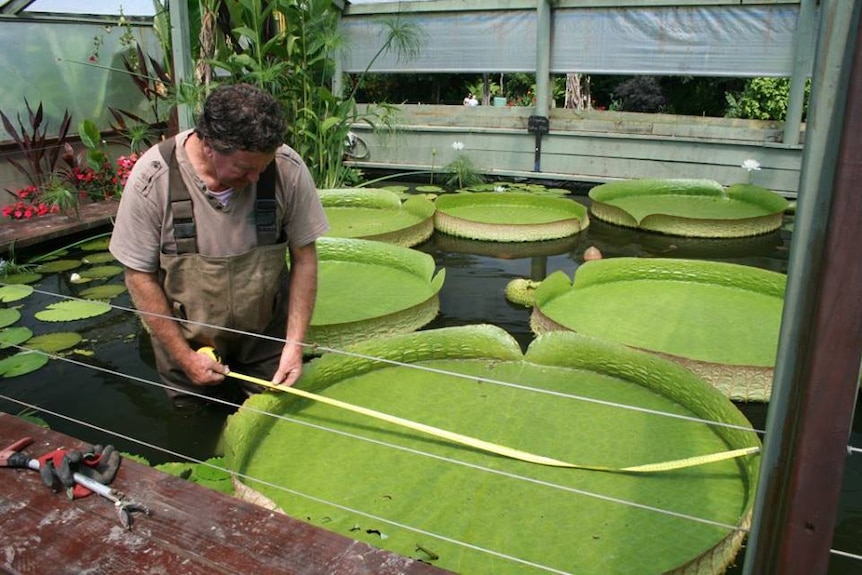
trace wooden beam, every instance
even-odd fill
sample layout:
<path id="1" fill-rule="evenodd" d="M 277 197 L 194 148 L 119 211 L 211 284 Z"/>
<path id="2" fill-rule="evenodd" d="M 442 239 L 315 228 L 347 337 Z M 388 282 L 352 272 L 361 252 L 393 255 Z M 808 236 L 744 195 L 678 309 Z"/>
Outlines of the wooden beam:
<path id="1" fill-rule="evenodd" d="M 0 572 L 21 574 L 132 573 L 181 573 L 185 575 L 212 575 L 238 573 L 261 575 L 319 574 L 438 575 L 449 573 L 422 562 L 397 555 L 169 475 L 125 458 L 111 487 L 124 493 L 127 498 L 150 507 L 151 516 L 135 513 L 131 530 L 122 528 L 113 503 L 96 494 L 70 501 L 64 493 L 54 493 L 44 485 L 38 473 L 27 469 L 0 468 L 0 534 L 5 552 L 0 559 Z M 0 450 L 25 436 L 35 440 L 28 448 L 28 455 L 39 456 L 59 448 L 79 450 L 83 442 L 0 412 Z"/>

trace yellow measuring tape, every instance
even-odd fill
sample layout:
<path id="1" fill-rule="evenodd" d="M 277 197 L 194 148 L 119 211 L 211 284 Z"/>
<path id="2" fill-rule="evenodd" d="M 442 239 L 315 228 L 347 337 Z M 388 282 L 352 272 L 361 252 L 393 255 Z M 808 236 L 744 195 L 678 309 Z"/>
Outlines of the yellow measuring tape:
<path id="1" fill-rule="evenodd" d="M 291 387 L 275 385 L 262 379 L 230 371 L 227 376 L 242 380 L 273 390 L 291 394 L 387 422 L 488 452 L 531 463 L 556 467 L 619 473 L 643 473 L 660 472 L 696 466 L 759 453 L 760 448 L 756 446 L 668 461 L 650 464 L 620 468 L 574 464 L 559 460 L 542 456 L 508 447 L 384 413 Z M 220 363 L 220 357 L 213 347 L 203 347 L 197 350 Z"/>

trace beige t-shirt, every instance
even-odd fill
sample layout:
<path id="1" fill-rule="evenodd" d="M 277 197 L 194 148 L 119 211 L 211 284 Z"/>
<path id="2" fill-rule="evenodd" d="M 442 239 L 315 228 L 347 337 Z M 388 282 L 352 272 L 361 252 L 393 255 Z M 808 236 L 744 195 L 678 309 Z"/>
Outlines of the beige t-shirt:
<path id="1" fill-rule="evenodd" d="M 155 145 L 136 162 L 123 192 L 110 243 L 110 251 L 123 265 L 139 271 L 151 273 L 159 270 L 159 253 L 176 254 L 176 244 L 173 237 L 173 215 L 169 208 L 169 167 Z M 219 257 L 240 255 L 257 246 L 257 235 L 254 218 L 256 191 L 254 186 L 234 191 L 227 205 L 223 206 L 217 198 L 208 193 L 204 184 L 195 174 L 184 147 L 185 142 L 193 131 L 189 130 L 176 135 L 176 156 L 182 177 L 193 203 L 198 254 Z M 276 185 L 277 217 L 289 246 L 300 247 L 313 242 L 328 231 L 329 226 L 315 186 L 306 165 L 293 149 L 283 144 L 276 153 L 277 170 Z"/>

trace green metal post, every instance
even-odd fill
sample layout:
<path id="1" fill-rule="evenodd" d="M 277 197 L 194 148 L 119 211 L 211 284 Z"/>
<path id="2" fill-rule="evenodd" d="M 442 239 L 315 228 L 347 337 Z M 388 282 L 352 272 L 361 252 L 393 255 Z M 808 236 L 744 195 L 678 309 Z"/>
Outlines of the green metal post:
<path id="1" fill-rule="evenodd" d="M 537 57 L 536 68 L 536 96 L 535 116 L 548 116 L 550 97 L 550 59 L 551 9 L 549 0 L 537 0 L 536 52 Z"/>
<path id="2" fill-rule="evenodd" d="M 817 6 L 820 0 L 802 0 L 799 10 L 795 39 L 793 71 L 790 80 L 789 101 L 784 126 L 783 143 L 790 145 L 798 145 L 805 97 L 805 87 L 812 70 L 817 28 Z"/>
<path id="3" fill-rule="evenodd" d="M 826 573 L 838 510 L 843 469 L 857 394 L 860 354 L 862 350 L 862 312 L 857 301 L 862 289 L 862 264 L 856 248 L 859 224 L 862 219 L 862 198 L 858 191 L 858 181 L 862 176 L 862 152 L 858 145 L 858 135 L 862 130 L 862 49 L 858 32 L 862 3 L 839 0 L 825 0 L 821 5 L 821 20 L 795 227 L 791 247 L 786 295 L 753 524 L 744 565 L 744 575 L 809 575 Z"/>
<path id="4" fill-rule="evenodd" d="M 171 36 L 174 82 L 176 86 L 180 86 L 183 82 L 187 81 L 190 76 L 191 65 L 192 61 L 189 34 L 189 17 L 187 0 L 170 0 L 169 7 L 171 26 Z M 194 124 L 193 110 L 186 104 L 179 102 L 177 106 L 178 124 L 180 130 L 191 128 Z"/>

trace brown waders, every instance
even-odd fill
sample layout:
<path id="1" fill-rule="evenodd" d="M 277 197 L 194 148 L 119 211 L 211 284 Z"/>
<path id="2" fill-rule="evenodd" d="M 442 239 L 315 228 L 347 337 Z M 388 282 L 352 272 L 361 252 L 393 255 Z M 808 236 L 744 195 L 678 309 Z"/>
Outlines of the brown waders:
<path id="1" fill-rule="evenodd" d="M 172 307 L 174 316 L 184 321 L 179 322 L 185 338 L 196 349 L 202 346 L 211 346 L 218 350 L 225 364 L 236 370 L 268 381 L 275 374 L 284 344 L 287 292 L 286 244 L 276 244 L 256 248 L 242 255 L 230 257 L 209 257 L 198 254 L 160 255 L 164 289 Z M 210 386 L 193 385 L 180 367 L 176 365 L 156 339 L 152 338 L 157 370 L 166 384 L 203 394 L 217 392 Z M 277 337 L 278 341 L 228 331 L 223 328 Z M 249 392 L 260 391 L 255 385 L 247 384 L 243 387 Z M 171 397 L 182 395 L 181 391 L 167 390 Z"/>

